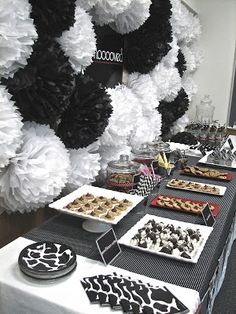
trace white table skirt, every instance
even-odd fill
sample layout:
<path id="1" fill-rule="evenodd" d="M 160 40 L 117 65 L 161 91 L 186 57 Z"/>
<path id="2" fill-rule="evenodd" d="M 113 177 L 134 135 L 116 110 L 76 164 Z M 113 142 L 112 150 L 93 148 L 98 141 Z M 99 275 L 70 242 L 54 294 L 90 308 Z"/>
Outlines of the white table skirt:
<path id="1" fill-rule="evenodd" d="M 197 291 L 170 284 L 133 273 L 111 266 L 105 266 L 100 262 L 91 260 L 87 258 L 77 255 L 77 266 L 76 270 L 67 276 L 57 279 L 46 281 L 34 279 L 23 274 L 20 270 L 17 262 L 20 251 L 25 247 L 33 242 L 33 241 L 20 237 L 6 246 L 0 249 L 0 313 L 4 314 L 89 314 L 93 313 L 100 314 L 104 314 L 115 313 L 108 307 L 101 307 L 97 304 L 90 304 L 81 284 L 80 279 L 87 276 L 102 274 L 108 274 L 114 272 L 150 283 L 154 285 L 164 285 L 190 309 L 190 313 L 195 313 L 198 307 L 200 301 L 199 294 Z M 114 312 L 120 314 L 124 312 L 118 311 Z"/>

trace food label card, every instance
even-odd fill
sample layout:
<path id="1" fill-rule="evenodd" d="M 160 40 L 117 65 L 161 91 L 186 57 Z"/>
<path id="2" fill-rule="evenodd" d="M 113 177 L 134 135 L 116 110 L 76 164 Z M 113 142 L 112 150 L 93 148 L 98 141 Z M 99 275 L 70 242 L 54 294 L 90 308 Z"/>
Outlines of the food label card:
<path id="1" fill-rule="evenodd" d="M 118 244 L 116 236 L 112 228 L 106 232 L 101 235 L 96 241 L 97 246 L 100 254 L 104 263 L 107 265 L 109 264 L 120 254 L 121 250 L 119 244 Z"/>
<path id="2" fill-rule="evenodd" d="M 205 224 L 210 227 L 214 227 L 213 226 L 215 223 L 215 219 L 210 209 L 210 208 L 209 204 L 206 204 L 203 209 L 202 212 L 202 214 Z"/>

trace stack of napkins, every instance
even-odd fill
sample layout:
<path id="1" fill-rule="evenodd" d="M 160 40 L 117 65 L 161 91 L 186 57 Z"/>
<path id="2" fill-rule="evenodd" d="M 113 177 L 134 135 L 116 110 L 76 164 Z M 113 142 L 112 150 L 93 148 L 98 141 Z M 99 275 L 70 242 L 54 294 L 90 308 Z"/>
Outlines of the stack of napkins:
<path id="1" fill-rule="evenodd" d="M 165 287 L 152 286 L 139 280 L 133 280 L 129 277 L 123 277 L 115 273 L 110 275 L 99 275 L 91 277 L 85 277 L 81 282 L 91 303 L 97 303 L 103 306 L 109 306 L 114 310 L 123 310 L 124 313 L 137 314 L 147 314 L 162 313 L 169 314 L 180 313 L 184 314 L 189 312 L 188 308 L 180 301 Z"/>

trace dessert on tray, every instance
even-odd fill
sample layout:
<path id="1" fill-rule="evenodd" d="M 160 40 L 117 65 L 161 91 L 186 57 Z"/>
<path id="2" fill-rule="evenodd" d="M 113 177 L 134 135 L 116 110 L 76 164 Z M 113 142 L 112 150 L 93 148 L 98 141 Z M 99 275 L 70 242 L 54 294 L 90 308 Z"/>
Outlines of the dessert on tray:
<path id="1" fill-rule="evenodd" d="M 227 181 L 231 179 L 231 173 L 217 170 L 217 169 L 203 167 L 195 166 L 186 166 L 182 171 L 181 173 L 183 174 L 197 176 L 205 177 L 211 179 L 227 180 Z"/>
<path id="2" fill-rule="evenodd" d="M 221 188 L 220 186 L 218 186 L 207 184 L 189 181 L 177 179 L 172 179 L 167 183 L 167 187 L 177 188 L 180 189 L 197 192 L 212 194 L 217 195 L 222 195 Z M 222 188 L 226 189 L 227 188 L 223 187 Z"/>
<path id="3" fill-rule="evenodd" d="M 130 206 L 132 206 L 132 201 L 125 199 L 119 200 L 114 197 L 110 198 L 101 196 L 96 196 L 91 193 L 86 193 L 79 197 L 74 199 L 73 201 L 64 206 L 64 209 L 68 209 L 68 210 L 77 212 L 82 213 L 86 215 L 90 215 L 94 217 L 100 217 L 104 218 L 108 220 L 112 220 L 118 216 Z"/>
<path id="4" fill-rule="evenodd" d="M 162 195 L 157 195 L 157 197 L 152 201 L 150 205 L 160 207 L 176 210 L 183 211 L 189 213 L 197 214 L 201 214 L 201 213 L 203 209 L 206 204 L 206 202 L 195 201 L 187 199 L 172 196 Z M 219 209 L 219 205 L 218 204 L 210 203 L 209 206 L 214 216 L 218 214 Z"/>

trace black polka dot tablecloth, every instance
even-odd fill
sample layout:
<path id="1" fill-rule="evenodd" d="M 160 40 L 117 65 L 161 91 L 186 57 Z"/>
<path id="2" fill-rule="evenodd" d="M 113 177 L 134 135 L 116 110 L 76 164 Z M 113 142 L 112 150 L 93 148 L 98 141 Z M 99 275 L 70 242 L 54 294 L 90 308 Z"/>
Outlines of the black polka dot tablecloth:
<path id="1" fill-rule="evenodd" d="M 152 198 L 157 194 L 163 194 L 187 198 L 200 201 L 216 203 L 220 204 L 220 211 L 216 219 L 214 229 L 206 243 L 197 264 L 188 263 L 147 253 L 123 246 L 122 247 L 122 252 L 112 264 L 123 269 L 180 286 L 197 290 L 202 298 L 206 292 L 210 281 L 216 268 L 230 229 L 236 209 L 235 194 L 236 196 L 236 171 L 233 171 L 233 178 L 231 182 L 218 181 L 208 179 L 188 177 L 180 174 L 176 170 L 171 177 L 211 184 L 215 184 L 228 187 L 224 196 L 213 196 L 211 195 L 172 189 L 166 187 L 166 181 L 162 182 L 159 188 L 155 190 L 149 197 L 147 206 L 144 201 L 139 204 L 124 218 L 113 228 L 118 239 L 124 234 L 139 220 L 146 214 L 150 214 L 191 223 L 204 224 L 202 217 L 175 211 L 148 206 Z M 93 259 L 101 260 L 95 242 L 100 235 L 91 233 L 82 229 L 82 219 L 72 216 L 63 214 L 59 214 L 23 236 L 27 238 L 36 241 L 59 241 L 71 246 L 77 254 Z"/>

